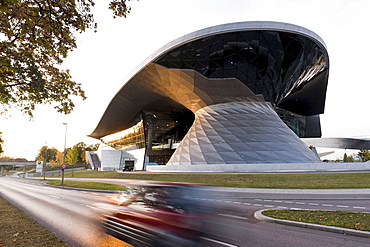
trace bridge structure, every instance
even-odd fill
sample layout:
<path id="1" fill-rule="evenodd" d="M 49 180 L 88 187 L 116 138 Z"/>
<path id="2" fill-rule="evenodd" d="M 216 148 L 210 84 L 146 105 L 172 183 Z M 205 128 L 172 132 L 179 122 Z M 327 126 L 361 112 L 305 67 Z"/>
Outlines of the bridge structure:
<path id="1" fill-rule="evenodd" d="M 36 165 L 36 162 L 34 161 L 2 161 L 4 162 L 0 162 L 0 176 L 4 176 L 5 166 L 14 166 L 19 167 L 24 166 L 24 167 L 28 165 Z"/>

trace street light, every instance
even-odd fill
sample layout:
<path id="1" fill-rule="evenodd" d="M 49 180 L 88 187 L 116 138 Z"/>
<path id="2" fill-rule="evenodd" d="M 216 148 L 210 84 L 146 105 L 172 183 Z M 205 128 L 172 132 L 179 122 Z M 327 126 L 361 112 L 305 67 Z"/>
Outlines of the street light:
<path id="1" fill-rule="evenodd" d="M 65 162 L 66 150 L 66 144 L 67 130 L 67 123 L 63 123 L 64 126 L 65 124 L 65 133 L 64 148 L 63 163 Z"/>
<path id="2" fill-rule="evenodd" d="M 45 162 L 43 166 L 43 178 L 45 181 L 45 168 L 47 161 L 47 150 L 48 146 L 46 141 L 45 143 L 46 144 L 45 153 Z"/>
<path id="3" fill-rule="evenodd" d="M 66 149 L 66 145 L 67 129 L 67 123 L 63 123 L 64 126 L 65 124 L 65 132 L 64 147 L 63 157 L 62 172 L 62 185 L 64 185 L 64 171 L 65 165 Z"/>

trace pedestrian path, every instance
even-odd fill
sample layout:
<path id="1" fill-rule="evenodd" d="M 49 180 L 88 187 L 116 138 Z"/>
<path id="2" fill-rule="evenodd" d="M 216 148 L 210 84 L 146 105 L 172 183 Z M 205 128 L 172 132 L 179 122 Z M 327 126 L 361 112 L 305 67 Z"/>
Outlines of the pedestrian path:
<path id="1" fill-rule="evenodd" d="M 279 194 L 332 194 L 330 195 L 336 194 L 340 195 L 341 194 L 359 194 L 370 195 L 370 188 L 358 189 L 274 189 L 252 188 L 242 188 L 222 187 L 204 187 L 205 190 L 219 191 L 242 192 L 250 193 Z"/>

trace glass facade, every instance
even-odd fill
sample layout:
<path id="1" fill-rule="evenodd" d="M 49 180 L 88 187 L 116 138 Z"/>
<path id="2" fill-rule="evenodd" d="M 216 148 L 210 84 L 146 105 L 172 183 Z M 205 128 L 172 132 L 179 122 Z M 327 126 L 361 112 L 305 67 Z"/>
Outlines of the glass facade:
<path id="1" fill-rule="evenodd" d="M 139 122 L 130 128 L 104 137 L 100 140 L 105 144 L 106 144 L 114 148 L 119 150 L 131 148 L 137 149 L 144 148 L 145 146 L 145 138 L 144 133 L 143 122 L 141 119 Z"/>
<path id="2" fill-rule="evenodd" d="M 305 116 L 301 116 L 282 109 L 280 108 L 275 109 L 275 110 L 280 118 L 296 135 L 301 138 L 306 136 L 306 127 L 307 123 L 306 118 Z"/>
<path id="3" fill-rule="evenodd" d="M 163 165 L 167 163 L 178 145 L 187 133 L 194 121 L 194 115 L 191 111 L 175 112 L 170 113 L 144 110 L 142 112 L 142 119 L 136 124 L 130 128 L 124 130 L 101 138 L 102 142 L 118 150 L 128 150 L 146 148 L 145 157 L 146 155 L 146 163 L 155 163 L 159 165 Z"/>
<path id="4" fill-rule="evenodd" d="M 278 106 L 285 97 L 297 90 L 314 77 L 328 67 L 321 48 L 305 36 L 286 32 L 274 31 L 257 30 L 255 31 L 233 32 L 220 34 L 202 38 L 183 45 L 167 53 L 155 61 L 157 63 L 168 68 L 183 69 L 190 69 L 195 70 L 208 78 L 237 78 L 247 86 L 251 91 L 257 95 L 263 95 L 264 99 Z"/>
<path id="5" fill-rule="evenodd" d="M 166 164 L 172 155 L 178 145 L 187 133 L 194 121 L 194 114 L 190 111 L 168 113 L 152 111 L 143 111 L 144 127 L 145 131 L 146 155 L 147 158 L 146 163 L 155 163 L 161 165 Z"/>

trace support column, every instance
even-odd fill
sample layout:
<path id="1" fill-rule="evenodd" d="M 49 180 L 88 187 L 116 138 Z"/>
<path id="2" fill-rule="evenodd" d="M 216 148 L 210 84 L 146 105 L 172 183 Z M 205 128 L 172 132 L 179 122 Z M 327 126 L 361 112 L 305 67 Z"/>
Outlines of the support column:
<path id="1" fill-rule="evenodd" d="M 0 165 L 0 176 L 4 176 L 4 174 L 5 166 Z"/>
<path id="2" fill-rule="evenodd" d="M 244 102 L 235 102 L 212 105 L 198 110 L 195 114 L 195 120 L 191 128 L 167 164 L 167 166 L 174 165 L 224 165 L 227 170 L 227 164 L 253 164 L 274 163 L 278 164 L 285 163 L 311 163 L 320 162 L 320 160 L 278 116 L 269 103 L 262 101 L 246 101 Z"/>

